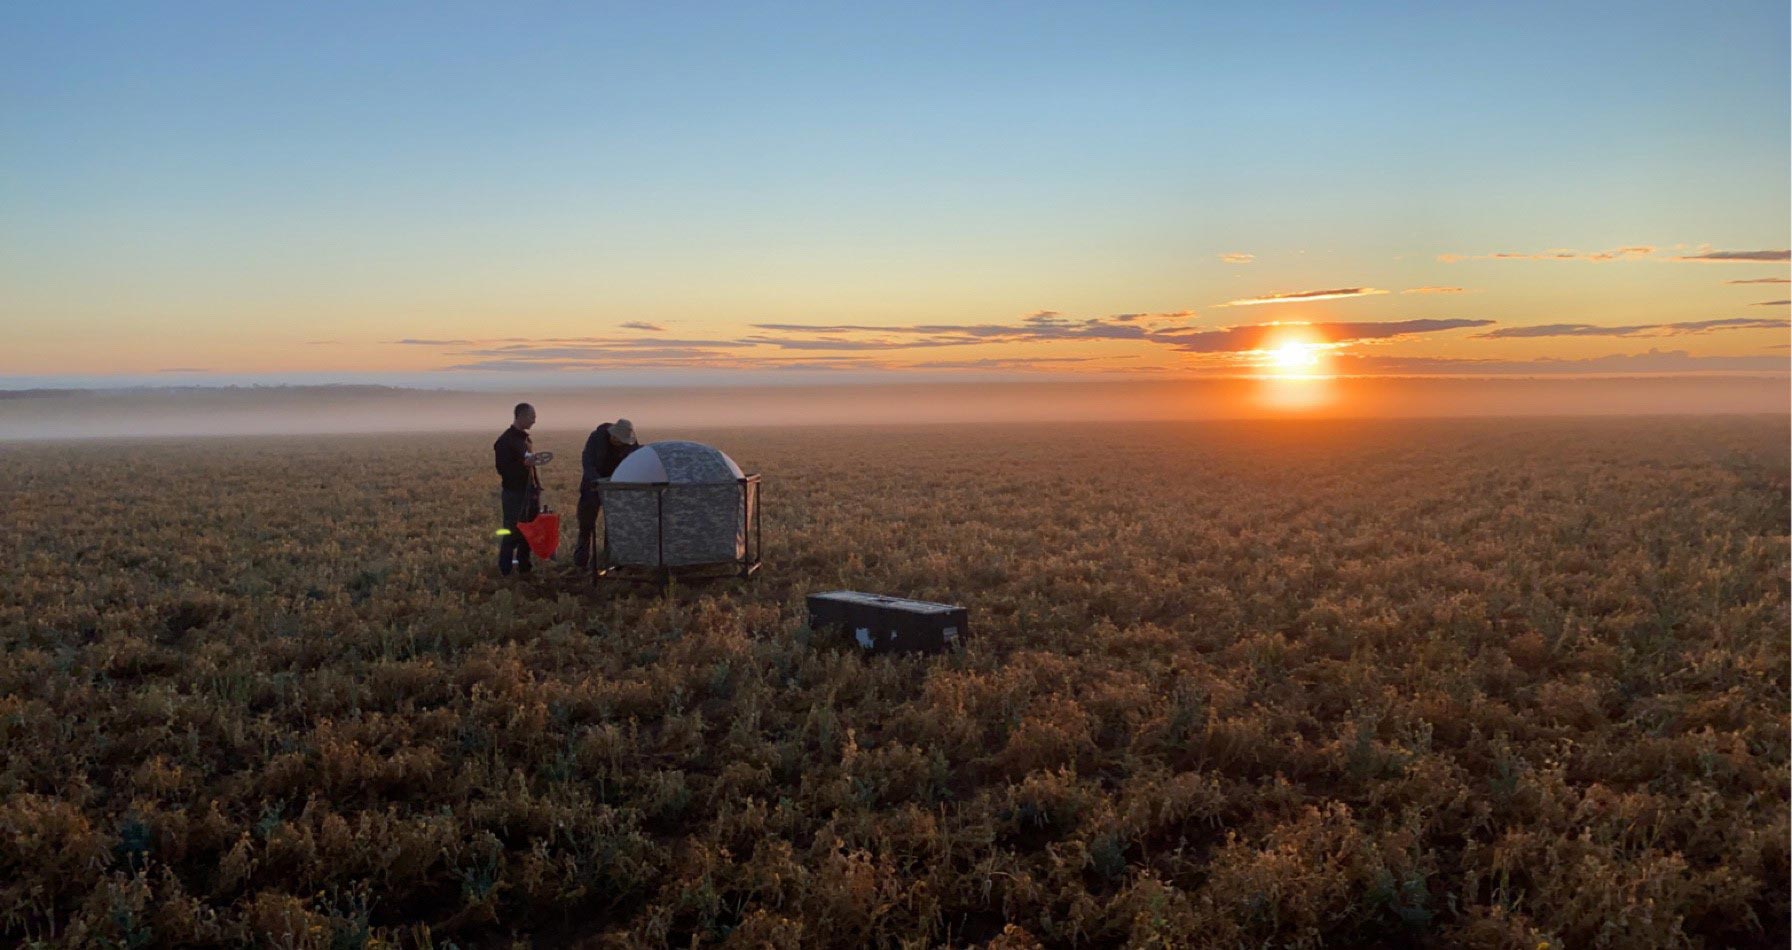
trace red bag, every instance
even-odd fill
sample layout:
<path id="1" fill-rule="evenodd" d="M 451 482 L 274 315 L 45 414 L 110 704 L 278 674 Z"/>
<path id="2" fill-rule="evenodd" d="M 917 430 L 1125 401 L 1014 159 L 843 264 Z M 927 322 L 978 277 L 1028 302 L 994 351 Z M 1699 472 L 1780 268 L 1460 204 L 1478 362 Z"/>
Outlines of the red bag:
<path id="1" fill-rule="evenodd" d="M 542 511 L 529 521 L 517 521 L 517 530 L 523 537 L 535 556 L 545 559 L 552 558 L 557 551 L 560 537 L 560 515 L 551 511 Z"/>

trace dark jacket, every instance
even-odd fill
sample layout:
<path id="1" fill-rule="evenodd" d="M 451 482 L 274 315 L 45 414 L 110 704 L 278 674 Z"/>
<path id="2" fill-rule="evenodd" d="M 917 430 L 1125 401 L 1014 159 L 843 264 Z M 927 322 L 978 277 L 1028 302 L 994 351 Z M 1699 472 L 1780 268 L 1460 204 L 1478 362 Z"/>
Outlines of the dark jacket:
<path id="1" fill-rule="evenodd" d="M 510 490 L 520 490 L 528 488 L 531 482 L 529 468 L 525 463 L 525 455 L 532 450 L 529 434 L 513 425 L 505 430 L 494 443 L 496 469 L 501 478 L 502 488 Z"/>
<path id="2" fill-rule="evenodd" d="M 614 446 L 609 438 L 610 424 L 606 423 L 597 427 L 589 436 L 582 454 L 582 472 L 581 489 L 590 490 L 598 480 L 610 478 L 621 461 L 636 449 L 637 445 Z"/>

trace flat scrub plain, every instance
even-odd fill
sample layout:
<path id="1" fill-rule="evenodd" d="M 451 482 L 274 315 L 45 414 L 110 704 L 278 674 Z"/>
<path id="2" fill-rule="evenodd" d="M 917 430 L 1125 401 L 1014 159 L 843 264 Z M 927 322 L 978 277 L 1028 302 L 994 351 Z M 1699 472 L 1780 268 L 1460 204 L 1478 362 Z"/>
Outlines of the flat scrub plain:
<path id="1" fill-rule="evenodd" d="M 1785 946 L 1788 939 L 1788 428 L 1776 416 L 1689 419 L 1233 423 L 694 432 L 765 475 L 767 565 L 760 579 L 672 593 L 597 592 L 563 565 L 502 581 L 493 569 L 497 506 L 488 435 L 103 442 L 0 445 L 6 555 L 0 582 L 0 941 L 85 945 L 504 946 L 516 940 L 597 946 L 1036 945 L 1610 947 Z M 973 613 L 968 647 L 941 657 L 863 657 L 843 635 L 805 630 L 802 595 L 839 586 L 966 603 Z M 580 433 L 548 431 L 549 500 L 570 513 Z"/>

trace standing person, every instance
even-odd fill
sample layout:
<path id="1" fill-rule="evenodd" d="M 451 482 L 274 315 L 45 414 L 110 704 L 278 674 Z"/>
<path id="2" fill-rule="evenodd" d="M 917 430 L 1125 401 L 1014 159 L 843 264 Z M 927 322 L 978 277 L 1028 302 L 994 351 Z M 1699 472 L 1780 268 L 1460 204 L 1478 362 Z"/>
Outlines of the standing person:
<path id="1" fill-rule="evenodd" d="M 624 418 L 612 423 L 600 424 L 589 436 L 582 455 L 581 493 L 577 510 L 578 538 L 573 561 L 579 569 L 589 566 L 593 553 L 597 517 L 601 508 L 602 498 L 596 487 L 598 481 L 611 477 L 620 462 L 639 446 L 632 422 Z"/>
<path id="2" fill-rule="evenodd" d="M 528 431 L 536 422 L 536 412 L 529 403 L 519 403 L 513 409 L 513 422 L 494 443 L 496 469 L 501 479 L 501 505 L 502 527 L 498 556 L 500 575 L 509 576 L 514 562 L 519 573 L 527 575 L 533 570 L 532 555 L 527 543 L 517 530 L 517 522 L 532 519 L 539 495 L 535 475 L 535 467 L 551 459 L 551 453 L 534 453 Z"/>

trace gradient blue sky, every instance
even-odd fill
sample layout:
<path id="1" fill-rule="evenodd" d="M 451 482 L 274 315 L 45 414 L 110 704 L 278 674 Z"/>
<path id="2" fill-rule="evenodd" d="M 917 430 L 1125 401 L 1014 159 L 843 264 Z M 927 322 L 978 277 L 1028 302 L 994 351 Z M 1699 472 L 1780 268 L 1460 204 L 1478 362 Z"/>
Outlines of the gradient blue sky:
<path id="1" fill-rule="evenodd" d="M 1786 3 L 1676 4 L 623 4 L 11 4 L 0 11 L 0 312 L 7 326 L 0 384 L 49 379 L 479 377 L 499 362 L 545 377 L 811 367 L 817 372 L 1206 372 L 1214 358 L 1158 338 L 1031 332 L 1025 318 L 1043 310 L 1108 327 L 1114 314 L 1164 314 L 1138 324 L 1167 335 L 1265 322 L 1465 321 L 1449 329 L 1355 339 L 1325 331 L 1311 339 L 1353 359 L 1494 365 L 1679 354 L 1687 372 L 1783 365 L 1786 284 L 1726 284 L 1786 277 L 1784 261 L 1688 262 L 1703 251 L 1776 251 L 1788 246 L 1788 28 Z M 1627 334 L 1486 338 L 1487 326 L 1657 327 Z M 1318 301 L 1224 308 L 1241 298 L 1341 288 L 1389 290 Z M 1484 255 L 1651 248 L 1614 261 L 1486 260 Z M 912 327 L 1010 327 L 975 344 Z M 760 331 L 760 323 L 889 327 L 891 331 Z M 1658 329 L 1749 318 L 1736 328 Z"/>

